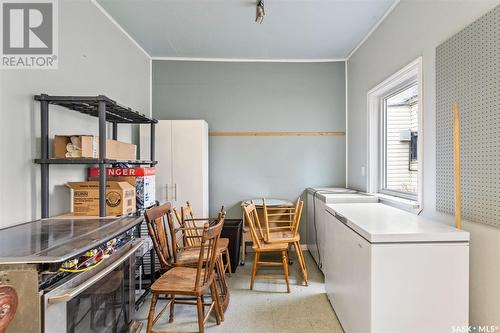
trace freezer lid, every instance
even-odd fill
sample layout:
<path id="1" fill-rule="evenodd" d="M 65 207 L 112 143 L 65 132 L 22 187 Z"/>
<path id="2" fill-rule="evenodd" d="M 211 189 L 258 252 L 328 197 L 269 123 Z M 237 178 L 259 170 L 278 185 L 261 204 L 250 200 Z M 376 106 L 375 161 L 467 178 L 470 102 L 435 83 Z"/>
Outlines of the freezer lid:
<path id="1" fill-rule="evenodd" d="M 358 191 L 356 190 L 346 188 L 338 187 L 310 187 L 305 190 L 310 194 L 315 194 L 316 192 L 316 195 L 323 194 L 333 194 L 358 193 Z"/>
<path id="2" fill-rule="evenodd" d="M 423 217 L 380 203 L 350 203 L 346 204 L 327 204 L 326 207 L 327 212 L 335 216 L 350 228 L 371 243 L 395 243 L 436 242 L 469 242 L 470 236 L 468 232 Z"/>
<path id="3" fill-rule="evenodd" d="M 378 203 L 379 199 L 377 196 L 359 192 L 361 193 L 350 193 L 328 194 L 318 194 L 317 197 L 327 204 L 334 203 Z"/>
<path id="4" fill-rule="evenodd" d="M 49 218 L 30 222 L 6 228 L 0 230 L 0 264 L 13 264 L 60 263 L 95 247 L 131 229 L 145 219 L 141 216 L 126 216 L 115 218 Z"/>

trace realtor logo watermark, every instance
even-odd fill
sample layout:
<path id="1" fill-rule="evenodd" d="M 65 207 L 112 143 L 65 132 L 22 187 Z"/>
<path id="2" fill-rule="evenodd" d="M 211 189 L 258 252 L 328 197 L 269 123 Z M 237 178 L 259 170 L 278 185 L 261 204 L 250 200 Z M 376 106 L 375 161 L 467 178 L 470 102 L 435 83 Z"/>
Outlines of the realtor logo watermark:
<path id="1" fill-rule="evenodd" d="M 57 69 L 58 63 L 58 25 L 57 0 L 36 0 L 26 1 L 0 0 L 1 8 L 1 12 L 0 16 L 2 20 L 1 29 L 1 60 L 0 67 L 3 69 Z"/>
<path id="2" fill-rule="evenodd" d="M 453 333 L 494 333 L 499 331 L 499 327 L 496 325 L 481 325 L 471 324 L 473 325 L 465 326 L 452 326 L 450 332 Z"/>

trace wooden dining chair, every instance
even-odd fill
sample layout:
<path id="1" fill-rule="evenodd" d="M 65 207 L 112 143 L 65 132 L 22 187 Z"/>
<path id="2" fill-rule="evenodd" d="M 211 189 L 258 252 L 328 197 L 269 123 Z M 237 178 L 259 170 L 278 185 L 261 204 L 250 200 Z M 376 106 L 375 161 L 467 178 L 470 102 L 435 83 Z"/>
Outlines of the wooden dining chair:
<path id="1" fill-rule="evenodd" d="M 200 245 L 194 246 L 184 246 L 184 241 L 187 230 L 180 225 L 176 225 L 172 214 L 170 202 L 161 206 L 151 208 L 145 211 L 145 218 L 147 225 L 149 234 L 153 242 L 154 249 L 159 259 L 163 273 L 175 267 L 196 267 L 198 260 Z M 229 300 L 229 289 L 225 278 L 223 265 L 220 253 L 222 250 L 218 245 L 218 250 L 219 256 L 216 262 L 217 280 L 218 285 L 217 290 L 221 298 L 220 303 L 220 310 L 221 320 L 224 320 L 223 311 L 228 306 Z M 175 300 L 175 296 L 171 296 L 174 301 L 171 306 L 170 320 L 173 321 L 174 313 L 173 309 L 176 302 L 182 304 L 185 300 Z M 218 221 L 223 220 L 224 216 L 219 213 Z M 201 234 L 196 229 L 196 235 L 199 235 L 201 242 Z"/>
<path id="2" fill-rule="evenodd" d="M 167 220 L 169 225 L 169 229 L 170 241 L 172 249 L 172 260 L 169 262 L 175 267 L 179 266 L 188 267 L 192 267 L 196 265 L 201 236 L 199 232 L 199 226 L 192 226 L 188 223 L 187 227 L 180 219 L 175 219 L 170 216 Z M 221 305 L 221 320 L 224 320 L 223 312 L 227 308 L 229 301 L 229 288 L 225 276 L 225 267 L 222 259 L 222 255 L 227 247 L 219 237 L 217 247 L 216 272 L 217 289 L 221 299 L 220 303 Z M 224 220 L 225 216 L 225 212 L 221 210 L 216 219 L 198 219 L 197 221 L 204 221 L 205 224 L 215 220 Z"/>
<path id="3" fill-rule="evenodd" d="M 168 231 L 167 227 L 168 221 L 171 215 L 171 203 L 167 203 L 160 206 L 154 207 L 146 210 L 144 214 L 149 236 L 151 237 L 155 251 L 158 257 L 160 263 L 161 269 L 163 273 L 173 268 L 172 259 L 172 250 L 168 242 Z"/>
<path id="4" fill-rule="evenodd" d="M 182 226 L 189 228 L 195 228 L 193 229 L 189 229 L 184 236 L 183 243 L 188 246 L 192 246 L 197 245 L 196 242 L 199 238 L 200 235 L 195 234 L 198 232 L 200 224 L 201 224 L 214 219 L 208 218 L 195 218 L 192 207 L 188 200 L 185 207 L 181 206 L 180 212 L 174 208 L 174 212 L 178 222 Z M 219 247 L 221 250 L 221 254 L 225 259 L 226 263 L 224 266 L 224 271 L 231 277 L 232 271 L 229 250 L 229 238 L 219 238 Z M 225 216 L 224 206 L 222 206 L 219 215 L 222 214 Z"/>
<path id="5" fill-rule="evenodd" d="M 256 279 L 285 279 L 288 294 L 290 290 L 288 274 L 288 243 L 276 243 L 270 244 L 264 242 L 264 233 L 257 214 L 257 210 L 254 203 L 251 203 L 243 207 L 245 217 L 251 236 L 253 244 L 253 250 L 255 254 L 254 259 L 251 278 L 250 289 L 253 290 L 254 283 Z M 282 266 L 284 274 L 283 276 L 269 275 L 257 275 L 257 270 L 259 266 Z M 271 261 L 265 261 L 261 260 L 261 254 L 277 253 L 281 255 L 281 262 Z"/>
<path id="6" fill-rule="evenodd" d="M 285 214 L 281 213 L 275 213 L 272 208 L 267 207 L 265 199 L 263 199 L 263 208 L 264 228 L 265 232 L 264 241 L 269 244 L 277 244 L 282 243 L 294 246 L 297 257 L 304 281 L 306 286 L 308 285 L 308 272 L 304 256 L 301 247 L 299 229 L 303 206 L 303 202 L 299 197 L 296 202 L 295 207 Z M 285 221 L 290 217 L 291 222 L 285 225 L 279 224 L 276 226 L 272 226 L 278 221 Z M 280 220 L 279 217 L 285 217 Z"/>
<path id="7" fill-rule="evenodd" d="M 151 305 L 148 317 L 147 333 L 152 332 L 153 326 L 161 316 L 166 308 L 170 306 L 171 315 L 174 311 L 175 295 L 181 295 L 192 296 L 196 298 L 199 332 L 203 333 L 205 324 L 212 311 L 215 311 L 215 318 L 218 326 L 221 322 L 220 306 L 214 276 L 214 269 L 218 254 L 217 245 L 224 219 L 220 218 L 215 225 L 210 227 L 207 222 L 201 230 L 200 245 L 198 248 L 198 255 L 196 267 L 188 267 L 178 266 L 171 269 L 165 273 L 151 285 L 151 290 L 152 294 Z M 157 302 L 159 296 L 164 294 L 172 295 L 172 298 L 159 313 L 155 317 L 155 310 Z M 210 291 L 211 301 L 209 304 L 205 303 L 203 295 Z M 205 313 L 204 307 L 208 305 L 208 309 Z M 186 302 L 183 304 L 192 304 Z"/>

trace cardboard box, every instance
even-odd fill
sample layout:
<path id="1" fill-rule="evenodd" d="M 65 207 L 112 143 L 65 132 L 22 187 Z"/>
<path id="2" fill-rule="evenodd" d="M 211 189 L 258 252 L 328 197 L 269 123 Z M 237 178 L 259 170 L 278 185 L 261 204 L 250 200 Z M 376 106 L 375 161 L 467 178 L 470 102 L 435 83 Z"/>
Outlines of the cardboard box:
<path id="1" fill-rule="evenodd" d="M 110 182 L 106 182 L 106 216 L 119 216 L 128 214 L 136 211 L 135 188 L 127 182 L 108 181 Z M 95 181 L 90 181 L 86 182 L 71 182 L 66 184 L 72 191 L 72 198 L 73 214 L 80 216 L 99 216 L 99 182 Z"/>
<path id="2" fill-rule="evenodd" d="M 150 207 L 155 204 L 155 167 L 147 167 L 145 168 L 106 168 L 106 175 L 108 180 L 119 181 L 125 181 L 135 187 L 136 191 L 136 203 L 137 209 L 142 209 Z M 88 169 L 88 174 L 89 180 L 98 180 L 99 174 L 99 168 L 96 167 Z"/>
<path id="3" fill-rule="evenodd" d="M 136 145 L 123 142 L 119 141 L 113 140 L 108 139 L 106 146 L 106 154 L 108 159 L 125 160 L 137 160 L 137 147 Z"/>
<path id="4" fill-rule="evenodd" d="M 53 143 L 54 149 L 54 158 L 99 158 L 99 139 L 97 136 L 89 135 L 55 135 Z M 137 146 L 135 145 L 119 141 L 108 139 L 106 142 L 106 159 L 127 160 L 136 160 L 136 154 Z M 72 151 L 76 151 L 73 156 L 68 156 L 68 145 L 75 146 L 74 140 L 78 142 L 77 147 Z"/>
<path id="5" fill-rule="evenodd" d="M 74 137 L 80 141 L 81 145 L 80 149 L 82 158 L 97 158 L 98 156 L 99 145 L 98 144 L 98 137 L 91 135 L 55 135 L 53 143 L 54 150 L 54 154 L 53 154 L 55 158 L 71 158 L 66 156 L 68 144 L 72 144 L 71 138 Z"/>

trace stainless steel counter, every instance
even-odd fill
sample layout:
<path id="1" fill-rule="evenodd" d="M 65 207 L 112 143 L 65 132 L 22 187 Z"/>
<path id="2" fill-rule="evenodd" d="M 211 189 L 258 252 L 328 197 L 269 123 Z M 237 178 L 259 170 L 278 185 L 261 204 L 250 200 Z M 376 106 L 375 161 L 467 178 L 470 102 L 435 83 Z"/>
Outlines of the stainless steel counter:
<path id="1" fill-rule="evenodd" d="M 0 230 L 0 264 L 27 264 L 50 263 L 59 263 L 76 256 L 123 233 L 143 221 L 143 216 L 127 216 L 116 218 L 51 218 L 34 221 L 6 228 Z"/>

